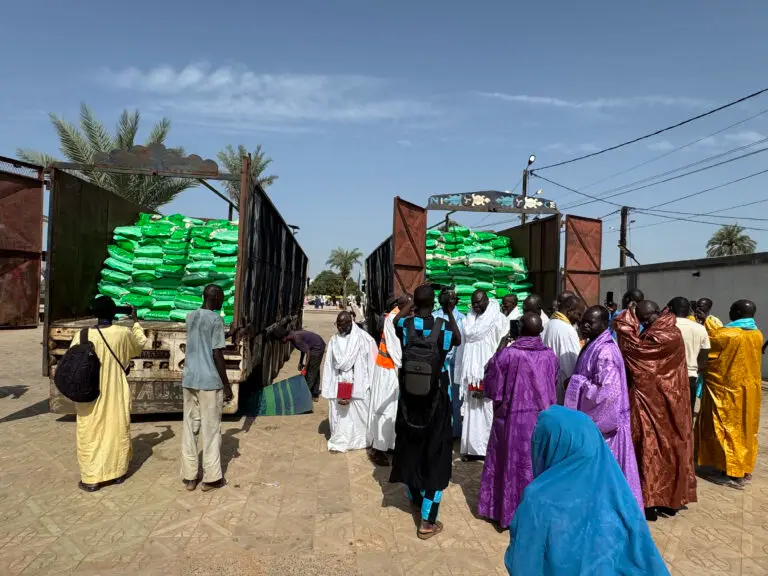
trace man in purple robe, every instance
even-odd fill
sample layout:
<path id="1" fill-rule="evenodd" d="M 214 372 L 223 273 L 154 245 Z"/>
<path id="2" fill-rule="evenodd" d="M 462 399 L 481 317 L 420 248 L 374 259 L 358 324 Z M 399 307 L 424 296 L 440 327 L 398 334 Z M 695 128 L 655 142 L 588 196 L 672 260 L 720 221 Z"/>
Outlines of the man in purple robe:
<path id="1" fill-rule="evenodd" d="M 541 340 L 542 322 L 540 315 L 529 312 L 523 315 L 521 321 L 521 336 L 509 346 L 500 349 L 492 358 L 486 367 L 484 379 L 484 395 L 494 403 L 494 417 L 482 475 L 478 507 L 478 515 L 497 522 L 502 529 L 508 527 L 521 500 L 525 488 L 533 479 L 531 455 L 531 438 L 539 412 L 546 409 L 556 402 L 556 381 L 558 370 L 558 360 L 553 351 L 545 346 Z"/>
<path id="2" fill-rule="evenodd" d="M 592 306 L 585 312 L 579 325 L 582 336 L 587 342 L 578 358 L 573 375 L 567 385 L 564 406 L 586 413 L 597 425 L 620 466 L 641 509 L 644 509 L 641 486 L 630 426 L 630 409 L 625 366 L 621 353 L 609 330 L 609 311 L 601 306 Z"/>

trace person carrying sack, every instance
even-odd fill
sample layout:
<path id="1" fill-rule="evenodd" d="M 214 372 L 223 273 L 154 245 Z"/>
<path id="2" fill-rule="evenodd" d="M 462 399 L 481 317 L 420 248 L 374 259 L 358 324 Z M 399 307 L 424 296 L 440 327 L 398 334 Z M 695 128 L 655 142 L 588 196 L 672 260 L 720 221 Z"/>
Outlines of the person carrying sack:
<path id="1" fill-rule="evenodd" d="M 395 319 L 396 333 L 402 344 L 402 368 L 400 372 L 400 390 L 395 428 L 396 438 L 390 483 L 405 483 L 411 503 L 421 511 L 421 522 L 416 535 L 421 539 L 428 539 L 442 531 L 442 525 L 437 519 L 442 492 L 448 485 L 451 476 L 452 460 L 452 407 L 446 357 L 450 349 L 461 344 L 461 335 L 452 314 L 447 314 L 447 320 L 434 318 L 432 314 L 436 293 L 431 285 L 423 285 L 416 289 L 413 301 L 409 301 L 400 311 Z"/>

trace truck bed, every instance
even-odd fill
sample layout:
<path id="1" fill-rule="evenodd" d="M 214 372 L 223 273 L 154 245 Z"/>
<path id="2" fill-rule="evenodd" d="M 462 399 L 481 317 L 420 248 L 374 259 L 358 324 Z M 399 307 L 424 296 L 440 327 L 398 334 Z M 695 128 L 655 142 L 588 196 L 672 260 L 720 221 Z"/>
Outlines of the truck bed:
<path id="1" fill-rule="evenodd" d="M 180 412 L 183 406 L 181 386 L 186 348 L 186 324 L 179 322 L 150 321 L 141 323 L 148 338 L 141 356 L 132 360 L 128 383 L 132 391 L 132 414 Z M 74 335 L 84 328 L 96 325 L 94 317 L 74 320 L 63 320 L 52 322 L 48 332 L 47 349 L 50 383 L 50 410 L 55 413 L 74 414 L 74 405 L 60 394 L 53 383 L 53 377 L 59 360 L 70 347 Z M 224 351 L 227 373 L 234 392 L 234 400 L 224 406 L 224 414 L 236 413 L 238 406 L 238 392 L 243 375 L 242 364 L 243 351 L 242 344 L 235 345 L 229 344 Z M 115 323 L 129 328 L 132 324 L 131 320 L 122 320 Z"/>

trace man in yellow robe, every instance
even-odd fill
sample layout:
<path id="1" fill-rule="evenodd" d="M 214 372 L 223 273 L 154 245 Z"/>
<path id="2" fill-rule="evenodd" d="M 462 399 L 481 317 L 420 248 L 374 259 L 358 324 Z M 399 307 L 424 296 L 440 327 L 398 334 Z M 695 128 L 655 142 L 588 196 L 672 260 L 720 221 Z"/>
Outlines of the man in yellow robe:
<path id="1" fill-rule="evenodd" d="M 110 297 L 103 296 L 95 299 L 91 306 L 93 314 L 97 317 L 97 324 L 88 330 L 88 339 L 93 345 L 101 364 L 100 373 L 100 395 L 94 402 L 75 404 L 77 419 L 77 454 L 81 475 L 80 488 L 89 492 L 96 491 L 108 483 L 119 484 L 125 479 L 132 454 L 130 431 L 130 416 L 131 396 L 124 368 L 128 367 L 130 360 L 140 354 L 147 339 L 141 326 L 136 320 L 134 308 L 132 328 L 112 325 L 117 310 L 115 303 Z M 78 331 L 73 340 L 71 346 L 79 344 L 81 335 Z"/>
<path id="2" fill-rule="evenodd" d="M 739 490 L 750 482 L 758 451 L 758 433 L 761 403 L 761 349 L 763 338 L 754 321 L 756 305 L 748 300 L 739 300 L 732 305 L 729 313 L 731 322 L 724 327 L 711 329 L 712 322 L 708 326 L 711 350 L 705 381 L 700 412 L 696 427 L 696 437 L 699 466 L 711 467 L 721 472 L 722 476 L 710 478 L 716 482 Z"/>

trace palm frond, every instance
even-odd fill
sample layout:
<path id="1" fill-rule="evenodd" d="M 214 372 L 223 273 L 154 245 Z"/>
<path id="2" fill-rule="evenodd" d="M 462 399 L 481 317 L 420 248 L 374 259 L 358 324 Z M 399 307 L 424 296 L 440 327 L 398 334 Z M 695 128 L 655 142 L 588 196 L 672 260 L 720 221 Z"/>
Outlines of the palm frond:
<path id="1" fill-rule="evenodd" d="M 117 125 L 116 148 L 123 150 L 129 150 L 133 147 L 138 128 L 140 117 L 140 113 L 136 109 L 131 115 L 127 110 L 123 110 Z"/>
<path id="2" fill-rule="evenodd" d="M 58 161 L 56 158 L 48 154 L 29 149 L 17 148 L 16 155 L 19 159 L 45 168 L 49 167 L 54 163 Z"/>
<path id="3" fill-rule="evenodd" d="M 170 119 L 164 117 L 157 122 L 153 128 L 147 140 L 147 145 L 158 143 L 159 144 L 163 144 L 168 135 L 170 129 L 171 123 Z"/>
<path id="4" fill-rule="evenodd" d="M 92 164 L 92 152 L 88 142 L 74 125 L 61 119 L 55 114 L 51 113 L 50 117 L 60 141 L 60 150 L 71 162 L 85 164 Z"/>
<path id="5" fill-rule="evenodd" d="M 80 123 L 82 131 L 88 140 L 92 153 L 100 152 L 109 153 L 115 146 L 112 138 L 107 132 L 102 123 L 95 119 L 92 112 L 86 104 L 82 102 L 80 112 Z"/>

